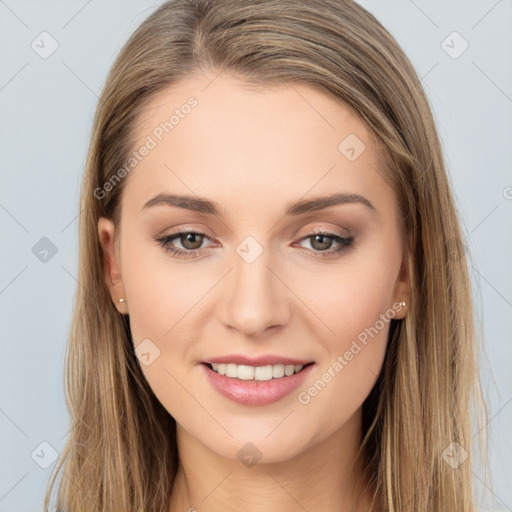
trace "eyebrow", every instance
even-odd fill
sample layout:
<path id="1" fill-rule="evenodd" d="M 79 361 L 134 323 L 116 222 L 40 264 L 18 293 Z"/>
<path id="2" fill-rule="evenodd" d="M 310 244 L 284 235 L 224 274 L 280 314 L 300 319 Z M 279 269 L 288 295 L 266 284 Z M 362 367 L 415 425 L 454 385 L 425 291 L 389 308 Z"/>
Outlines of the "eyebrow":
<path id="1" fill-rule="evenodd" d="M 301 200 L 288 204 L 283 215 L 290 216 L 295 216 L 324 209 L 332 206 L 357 203 L 364 205 L 375 212 L 377 211 L 373 204 L 362 195 L 351 193 L 336 193 L 329 195 L 305 200 Z M 227 209 L 222 207 L 218 202 L 196 196 L 168 194 L 163 193 L 158 195 L 146 202 L 142 209 L 143 210 L 159 205 L 166 205 L 173 206 L 206 214 L 210 214 L 222 217 L 227 214 Z"/>

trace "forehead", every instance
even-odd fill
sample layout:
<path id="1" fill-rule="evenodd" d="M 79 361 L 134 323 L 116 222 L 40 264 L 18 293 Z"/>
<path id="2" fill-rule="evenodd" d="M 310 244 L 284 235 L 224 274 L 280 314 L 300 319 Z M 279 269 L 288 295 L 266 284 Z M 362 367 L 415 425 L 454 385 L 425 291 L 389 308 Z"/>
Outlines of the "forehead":
<path id="1" fill-rule="evenodd" d="M 215 143 L 217 135 L 230 135 L 230 140 L 241 140 L 258 135 L 258 140 L 265 141 L 264 134 L 277 145 L 287 139 L 301 141 L 308 139 L 312 145 L 324 138 L 326 144 L 337 141 L 345 129 L 351 129 L 363 140 L 370 136 L 366 125 L 358 115 L 352 111 L 346 103 L 310 85 L 285 83 L 267 85 L 252 85 L 230 75 L 220 75 L 197 75 L 180 81 L 156 93 L 141 114 L 135 130 L 139 143 L 163 123 L 170 121 L 174 135 L 179 135 L 178 125 L 190 125 L 197 137 L 207 134 L 207 139 Z M 279 138 L 275 138 L 278 131 L 282 131 Z"/>
<path id="2" fill-rule="evenodd" d="M 166 189 L 212 197 L 218 201 L 232 201 L 234 197 L 275 196 L 276 200 L 297 198 L 309 193 L 319 194 L 343 188 L 353 193 L 382 191 L 383 179 L 378 173 L 382 162 L 376 140 L 361 118 L 342 102 L 308 85 L 284 83 L 268 87 L 248 85 L 228 75 L 199 75 L 179 82 L 155 95 L 142 114 L 135 128 L 136 138 L 135 151 L 144 146 L 151 146 L 130 173 L 125 193 L 142 205 L 143 200 Z"/>

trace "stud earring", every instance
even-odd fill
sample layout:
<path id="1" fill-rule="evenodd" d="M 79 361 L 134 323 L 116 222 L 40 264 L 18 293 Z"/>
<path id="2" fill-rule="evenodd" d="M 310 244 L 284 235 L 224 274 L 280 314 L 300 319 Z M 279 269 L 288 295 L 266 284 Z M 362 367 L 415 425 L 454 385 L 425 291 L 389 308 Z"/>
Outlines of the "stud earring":
<path id="1" fill-rule="evenodd" d="M 406 306 L 406 302 L 404 301 L 402 301 L 398 303 L 401 307 L 405 307 Z"/>
<path id="2" fill-rule="evenodd" d="M 125 299 L 126 298 L 120 298 L 118 302 L 121 303 L 127 302 L 125 300 Z"/>

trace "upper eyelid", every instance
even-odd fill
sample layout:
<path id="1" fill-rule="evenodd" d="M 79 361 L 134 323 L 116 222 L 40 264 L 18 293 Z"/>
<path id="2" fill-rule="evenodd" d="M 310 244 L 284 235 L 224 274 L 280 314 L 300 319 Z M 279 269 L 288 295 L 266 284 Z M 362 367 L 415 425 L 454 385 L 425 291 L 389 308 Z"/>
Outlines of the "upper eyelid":
<path id="1" fill-rule="evenodd" d="M 320 233 L 324 233 L 342 237 L 343 238 L 348 238 L 354 235 L 352 231 L 345 227 L 337 226 L 337 228 L 319 227 L 318 226 L 308 229 L 301 237 L 301 239 L 310 235 Z M 209 238 L 214 240 L 215 236 L 209 236 L 208 229 L 198 228 L 190 226 L 185 225 L 184 227 L 180 227 L 178 230 L 161 236 L 164 237 L 169 237 L 187 233 L 196 233 L 203 234 Z M 346 231 L 346 233 L 341 233 L 337 231 L 337 229 Z"/>

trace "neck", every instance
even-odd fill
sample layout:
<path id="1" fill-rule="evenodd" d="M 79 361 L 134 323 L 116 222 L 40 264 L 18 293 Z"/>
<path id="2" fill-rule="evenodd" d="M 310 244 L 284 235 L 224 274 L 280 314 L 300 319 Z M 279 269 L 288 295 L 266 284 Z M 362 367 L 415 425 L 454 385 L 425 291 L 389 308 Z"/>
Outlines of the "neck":
<path id="1" fill-rule="evenodd" d="M 371 509 L 372 495 L 366 486 L 362 469 L 355 457 L 361 442 L 361 415 L 359 410 L 341 429 L 286 461 L 271 463 L 258 463 L 250 466 L 219 456 L 190 436 L 181 426 L 177 424 L 177 438 L 180 462 L 172 493 L 170 512 L 199 512 L 243 510 L 247 512 L 262 512 L 270 510 L 278 510 L 282 512 L 295 512 L 300 509 L 351 512 L 377 510 Z"/>

